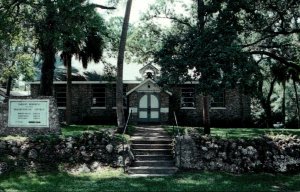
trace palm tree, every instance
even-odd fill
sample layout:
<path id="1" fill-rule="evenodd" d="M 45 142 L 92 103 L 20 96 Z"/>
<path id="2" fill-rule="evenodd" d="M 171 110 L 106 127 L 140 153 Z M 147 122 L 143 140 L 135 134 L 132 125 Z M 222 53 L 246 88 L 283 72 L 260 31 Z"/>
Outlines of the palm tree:
<path id="1" fill-rule="evenodd" d="M 32 6 L 33 24 L 37 38 L 38 46 L 43 62 L 41 70 L 41 78 L 40 95 L 48 96 L 52 96 L 54 71 L 55 67 L 55 55 L 59 49 L 65 51 L 64 57 L 70 61 L 71 56 L 66 56 L 74 51 L 66 49 L 67 51 L 61 48 L 61 42 L 66 45 L 73 42 L 74 38 L 69 42 L 66 40 L 61 41 L 62 36 L 66 37 L 70 35 L 69 37 L 78 37 L 78 32 L 87 32 L 83 30 L 86 23 L 86 14 L 90 14 L 93 9 L 98 8 L 110 10 L 115 9 L 115 7 L 111 7 L 95 4 L 94 3 L 90 4 L 87 0 L 61 0 L 59 1 L 45 0 L 32 3 L 35 6 Z M 78 52 L 78 50 L 74 52 L 79 53 L 85 67 L 87 63 L 87 61 L 91 58 L 84 54 L 87 52 Z M 85 49 L 90 53 L 92 53 L 93 57 L 97 58 L 97 54 L 93 54 L 93 50 L 87 50 L 88 48 Z M 80 26 L 83 28 L 74 28 L 75 25 Z M 81 42 L 77 38 L 74 42 Z M 39 17 L 39 21 L 35 19 Z M 91 43 L 98 43 L 96 41 Z M 37 7 L 40 10 L 36 10 Z M 82 9 L 84 6 L 85 10 Z"/>
<path id="2" fill-rule="evenodd" d="M 117 64 L 117 69 L 116 88 L 116 108 L 117 116 L 118 132 L 122 132 L 125 125 L 125 121 L 123 105 L 123 67 L 125 51 L 126 42 L 127 38 L 127 34 L 129 23 L 132 0 L 128 0 L 127 2 L 124 20 L 122 30 L 119 47 L 118 57 Z"/>
<path id="3" fill-rule="evenodd" d="M 104 45 L 103 39 L 101 35 L 103 32 L 102 28 L 94 24 L 98 24 L 102 22 L 102 18 L 98 16 L 92 18 L 92 20 L 86 22 L 91 22 L 86 26 L 88 26 L 84 31 L 88 32 L 82 36 L 82 39 L 76 40 L 78 41 L 68 38 L 64 43 L 64 50 L 61 55 L 61 57 L 67 69 L 67 89 L 66 118 L 66 122 L 68 125 L 71 123 L 72 105 L 72 63 L 71 65 L 72 56 L 74 55 L 81 60 L 84 68 L 87 68 L 88 62 L 93 60 L 96 64 L 99 62 L 102 56 Z"/>
<path id="4" fill-rule="evenodd" d="M 292 80 L 296 98 L 297 111 L 298 121 L 298 128 L 299 126 L 300 111 L 299 108 L 299 101 L 296 83 L 299 82 L 299 74 L 294 68 L 288 67 L 284 67 L 280 65 L 276 65 L 275 67 L 274 65 L 273 72 L 272 70 L 274 76 L 277 77 L 278 83 L 280 83 L 281 84 L 283 88 L 282 95 L 282 121 L 285 126 L 286 106 L 285 108 L 286 102 L 286 83 L 290 80 Z"/>

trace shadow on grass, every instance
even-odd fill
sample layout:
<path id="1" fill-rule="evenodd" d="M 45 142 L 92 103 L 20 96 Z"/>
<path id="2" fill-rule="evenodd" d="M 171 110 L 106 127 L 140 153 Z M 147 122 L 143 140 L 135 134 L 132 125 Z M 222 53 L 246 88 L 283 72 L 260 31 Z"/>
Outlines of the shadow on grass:
<path id="1" fill-rule="evenodd" d="M 300 136 L 300 130 L 290 129 L 269 129 L 249 128 L 236 128 L 232 129 L 226 128 L 212 128 L 211 130 L 212 136 L 218 136 L 222 138 L 236 139 L 237 138 L 243 138 L 243 139 L 260 137 L 267 134 L 274 134 L 293 135 Z"/>
<path id="2" fill-rule="evenodd" d="M 66 126 L 62 127 L 62 135 L 66 137 L 71 136 L 75 136 L 80 135 L 84 132 L 90 132 L 103 130 L 108 129 L 113 129 L 116 127 L 112 125 L 68 125 L 70 126 Z"/>
<path id="3" fill-rule="evenodd" d="M 248 128 L 211 128 L 211 135 L 215 137 L 219 137 L 225 139 L 248 139 L 260 137 L 267 134 L 274 135 L 278 134 L 287 135 L 295 135 L 299 137 L 300 135 L 300 129 L 278 129 Z M 204 134 L 204 129 L 201 127 L 178 127 L 173 128 L 173 126 L 163 126 L 163 127 L 168 134 L 171 135 L 175 134 L 176 136 L 179 132 L 181 136 L 182 135 L 192 130 L 197 130 L 198 133 L 203 134 Z"/>
<path id="4" fill-rule="evenodd" d="M 174 176 L 164 177 L 142 178 L 132 178 L 121 173 L 98 173 L 99 174 L 94 173 L 77 175 L 72 175 L 65 173 L 54 172 L 50 173 L 15 174 L 10 175 L 6 178 L 0 176 L 0 190 L 9 191 L 44 191 L 42 192 L 53 191 L 57 192 L 62 191 L 70 192 L 109 191 L 295 191 L 300 190 L 300 175 L 282 175 L 260 174 L 230 175 L 232 174 L 207 172 L 195 173 L 180 173 Z"/>

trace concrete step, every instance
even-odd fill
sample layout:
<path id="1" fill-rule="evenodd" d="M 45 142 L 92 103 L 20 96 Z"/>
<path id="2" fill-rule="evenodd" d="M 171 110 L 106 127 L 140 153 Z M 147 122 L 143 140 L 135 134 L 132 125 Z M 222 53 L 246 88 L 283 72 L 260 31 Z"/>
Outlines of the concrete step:
<path id="1" fill-rule="evenodd" d="M 147 141 L 158 141 L 156 140 L 161 141 L 166 140 L 170 141 L 172 140 L 171 137 L 167 136 L 132 136 L 130 140 L 134 140 Z"/>
<path id="2" fill-rule="evenodd" d="M 136 162 L 137 161 L 147 161 L 158 160 L 156 161 L 161 160 L 173 160 L 173 156 L 171 155 L 135 155 Z"/>
<path id="3" fill-rule="evenodd" d="M 156 167 L 173 167 L 174 165 L 174 160 L 152 160 L 150 161 L 136 161 L 133 163 L 133 167 L 147 166 Z"/>
<path id="4" fill-rule="evenodd" d="M 158 135 L 156 136 L 132 136 L 131 139 L 134 140 L 153 140 L 162 139 L 171 140 L 171 137 L 169 136 L 165 136 L 161 135 L 163 136 Z"/>
<path id="5" fill-rule="evenodd" d="M 142 166 L 138 167 L 129 167 L 128 169 L 128 173 L 131 174 L 174 174 L 179 169 L 176 167 L 153 167 L 145 166 Z"/>
<path id="6" fill-rule="evenodd" d="M 135 132 L 133 135 L 133 137 L 138 137 L 136 136 L 145 137 L 163 137 L 161 136 L 166 137 L 171 137 L 166 133 L 160 133 L 146 132 Z"/>
<path id="7" fill-rule="evenodd" d="M 160 127 L 135 127 L 136 132 L 137 131 L 140 130 L 144 130 L 159 131 L 165 131 L 165 129 Z"/>
<path id="8" fill-rule="evenodd" d="M 148 140 L 144 139 L 146 140 L 140 139 L 131 139 L 132 144 L 172 144 L 172 140 L 170 139 L 152 139 Z"/>
<path id="9" fill-rule="evenodd" d="M 149 176 L 165 176 L 173 174 L 177 171 L 173 157 L 173 153 L 172 138 L 167 134 L 163 128 L 159 127 L 152 126 L 150 127 L 137 127 L 134 134 L 131 138 L 131 145 L 133 152 L 135 156 L 135 162 L 131 165 L 133 166 L 128 168 L 128 173 L 132 176 L 140 177 Z"/>
<path id="10" fill-rule="evenodd" d="M 137 133 L 143 132 L 152 133 L 168 133 L 166 131 L 158 129 L 154 130 L 146 129 L 139 129 L 134 131 Z"/>
<path id="11" fill-rule="evenodd" d="M 170 144 L 133 144 L 131 145 L 132 149 L 167 149 L 172 150 L 173 146 Z"/>
<path id="12" fill-rule="evenodd" d="M 133 152 L 135 155 L 170 155 L 172 154 L 172 150 L 168 149 L 134 149 Z"/>
<path id="13" fill-rule="evenodd" d="M 137 129 L 163 129 L 161 125 L 159 125 L 153 126 L 155 125 L 151 126 L 144 126 L 140 125 L 139 127 L 139 125 L 134 127 Z"/>

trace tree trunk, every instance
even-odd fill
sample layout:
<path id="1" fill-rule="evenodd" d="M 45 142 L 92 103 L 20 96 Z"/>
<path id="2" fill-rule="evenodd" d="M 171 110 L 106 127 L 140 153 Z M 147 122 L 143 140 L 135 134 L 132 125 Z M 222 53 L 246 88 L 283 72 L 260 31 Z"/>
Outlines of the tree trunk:
<path id="1" fill-rule="evenodd" d="M 283 87 L 283 91 L 282 106 L 282 122 L 285 129 L 286 125 L 285 126 L 286 122 L 285 120 L 286 114 L 286 109 L 285 105 L 286 95 L 285 97 L 286 93 L 286 81 L 283 81 L 282 83 Z"/>
<path id="2" fill-rule="evenodd" d="M 245 127 L 245 121 L 244 106 L 244 92 L 242 87 L 241 86 L 241 85 L 238 86 L 239 92 L 239 103 L 240 109 L 241 125 L 243 127 Z"/>
<path id="3" fill-rule="evenodd" d="M 298 125 L 297 127 L 299 130 L 300 126 L 300 113 L 299 98 L 297 90 L 298 91 L 297 89 L 296 82 L 293 78 L 293 85 L 295 93 L 296 101 L 297 113 Z"/>
<path id="4" fill-rule="evenodd" d="M 43 54 L 43 59 L 44 59 L 41 72 L 41 78 L 40 91 L 40 95 L 43 96 L 52 96 L 53 94 L 53 80 L 55 65 L 54 67 L 55 61 L 55 52 L 51 44 L 49 46 L 49 50 L 46 50 Z"/>
<path id="5" fill-rule="evenodd" d="M 210 134 L 210 123 L 209 108 L 209 96 L 205 95 L 203 95 L 203 118 L 204 130 L 204 134 Z"/>
<path id="6" fill-rule="evenodd" d="M 54 28 L 55 22 L 54 24 L 53 18 L 55 14 L 53 4 L 54 3 L 50 0 L 45 1 L 45 2 L 47 10 L 46 11 L 46 18 L 47 34 L 52 34 L 48 36 L 45 36 L 46 31 L 44 30 L 40 31 L 38 43 L 41 50 L 41 54 L 43 61 L 43 63 L 41 71 L 40 95 L 45 96 L 52 96 L 53 94 L 53 80 L 55 65 L 55 58 L 56 50 L 54 44 L 55 38 L 53 34 L 54 34 Z"/>
<path id="7" fill-rule="evenodd" d="M 6 96 L 9 97 L 10 97 L 10 95 L 12 84 L 12 78 L 13 77 L 9 76 L 6 87 Z"/>
<path id="8" fill-rule="evenodd" d="M 271 104 L 271 97 L 273 93 L 275 83 L 277 80 L 276 76 L 272 81 L 270 85 L 270 89 L 266 98 L 265 96 L 264 98 L 263 93 L 263 84 L 261 80 L 259 90 L 261 95 L 260 97 L 260 101 L 261 105 L 265 112 L 266 116 L 266 124 L 267 128 L 272 128 L 273 126 L 273 120 Z"/>
<path id="9" fill-rule="evenodd" d="M 205 5 L 203 0 L 197 0 L 197 15 L 198 19 L 197 17 L 198 21 L 197 20 L 198 31 L 199 33 L 203 33 L 204 32 L 205 20 Z"/>
<path id="10" fill-rule="evenodd" d="M 67 98 L 66 105 L 66 124 L 69 125 L 71 124 L 72 112 L 72 71 L 71 60 L 72 56 L 68 54 L 66 54 L 66 58 L 65 58 L 67 70 L 67 85 L 66 100 Z"/>
<path id="11" fill-rule="evenodd" d="M 204 0 L 197 0 L 197 24 L 199 36 L 204 32 L 205 22 L 205 7 Z M 210 134 L 210 124 L 209 107 L 209 98 L 207 94 L 205 93 L 203 93 L 203 118 L 204 134 Z"/>
<path id="12" fill-rule="evenodd" d="M 128 0 L 127 3 L 125 14 L 120 41 L 118 57 L 117 64 L 117 69 L 116 88 L 116 110 L 117 114 L 118 132 L 122 132 L 125 125 L 125 119 L 123 105 L 123 67 L 125 51 L 126 42 L 127 38 L 127 34 L 129 23 L 130 14 L 132 2 L 132 0 Z"/>

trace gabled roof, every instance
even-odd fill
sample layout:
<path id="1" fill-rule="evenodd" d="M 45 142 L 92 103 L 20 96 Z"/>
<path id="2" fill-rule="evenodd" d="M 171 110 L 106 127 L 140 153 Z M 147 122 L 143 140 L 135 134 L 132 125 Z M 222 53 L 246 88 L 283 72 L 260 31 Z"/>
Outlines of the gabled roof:
<path id="1" fill-rule="evenodd" d="M 160 90 L 158 91 L 162 91 L 162 90 L 157 84 L 155 81 L 149 78 L 150 79 L 147 79 L 142 82 L 137 86 L 132 89 L 128 92 L 127 93 L 126 95 L 128 96 L 129 95 L 135 91 L 136 91 L 143 86 L 148 83 L 153 83 L 151 84 L 156 85 L 156 89 Z M 172 93 L 168 91 L 164 91 L 171 96 L 172 94 Z"/>
<path id="2" fill-rule="evenodd" d="M 158 75 L 159 71 L 156 67 L 151 64 L 153 63 L 150 63 L 144 66 L 139 70 L 140 74 L 142 74 L 147 70 L 153 70 L 151 71 L 155 72 L 156 75 L 157 73 Z"/>

